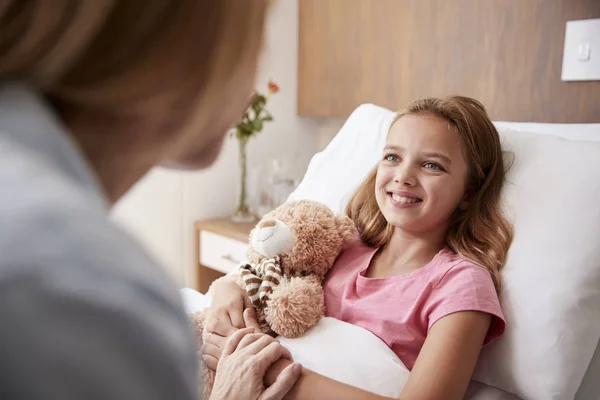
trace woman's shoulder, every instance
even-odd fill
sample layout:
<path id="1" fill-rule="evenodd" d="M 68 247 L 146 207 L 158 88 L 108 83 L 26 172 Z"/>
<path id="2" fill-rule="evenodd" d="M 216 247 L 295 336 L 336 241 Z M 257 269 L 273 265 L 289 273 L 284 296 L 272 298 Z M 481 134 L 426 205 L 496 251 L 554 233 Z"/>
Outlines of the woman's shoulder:
<path id="1" fill-rule="evenodd" d="M 171 309 L 181 308 L 176 286 L 166 272 L 131 234 L 111 217 L 105 201 L 93 185 L 80 177 L 85 176 L 75 171 L 61 169 L 59 161 L 44 156 L 14 142 L 0 143 L 0 171 L 0 185 L 11 194 L 0 199 L 0 252 L 3 256 L 0 260 L 0 285 L 13 285 L 17 280 L 33 290 L 47 290 L 54 288 L 59 296 L 61 292 L 58 288 L 77 291 L 81 297 L 100 295 L 90 288 L 104 287 L 106 297 L 110 297 L 113 289 L 119 293 L 152 293 L 153 297 L 168 302 Z"/>
<path id="2" fill-rule="evenodd" d="M 122 282 L 124 278 L 151 287 L 156 287 L 166 293 L 175 292 L 176 288 L 167 274 L 134 237 L 111 217 L 109 206 L 98 178 L 63 125 L 59 123 L 54 111 L 42 100 L 41 96 L 23 85 L 0 85 L 0 186 L 9 195 L 0 197 L 0 253 L 4 255 L 0 260 L 0 281 L 15 272 L 29 271 L 32 275 L 58 278 L 74 275 L 65 269 L 72 268 L 81 276 L 87 274 L 92 277 Z"/>

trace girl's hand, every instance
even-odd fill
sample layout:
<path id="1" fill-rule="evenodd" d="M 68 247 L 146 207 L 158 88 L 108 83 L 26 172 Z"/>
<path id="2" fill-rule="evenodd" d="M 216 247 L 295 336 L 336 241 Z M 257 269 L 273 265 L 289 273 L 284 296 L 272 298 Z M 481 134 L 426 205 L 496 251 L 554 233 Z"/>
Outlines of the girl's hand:
<path id="1" fill-rule="evenodd" d="M 210 321 L 206 327 L 208 333 L 209 333 L 201 348 L 202 359 L 205 365 L 211 370 L 216 371 L 224 348 L 228 338 L 239 330 L 227 323 L 219 321 Z M 254 308 L 244 310 L 243 318 L 247 327 L 256 333 L 260 333 L 260 329 L 255 315 Z"/>
<path id="2" fill-rule="evenodd" d="M 247 293 L 234 282 L 227 280 L 221 280 L 215 284 L 209 316 L 209 320 L 215 320 L 229 325 L 232 327 L 240 329 L 246 327 L 243 316 L 243 310 L 254 307 Z"/>
<path id="3" fill-rule="evenodd" d="M 222 356 L 215 378 L 213 389 L 210 400 L 246 399 L 251 400 L 280 400 L 290 391 L 300 376 L 302 369 L 300 364 L 294 363 L 285 368 L 272 385 L 265 389 L 263 383 L 265 374 L 271 365 L 282 358 L 291 358 L 289 351 L 270 336 L 260 333 L 254 333 L 252 328 L 238 330 L 227 339 L 223 347 Z"/>

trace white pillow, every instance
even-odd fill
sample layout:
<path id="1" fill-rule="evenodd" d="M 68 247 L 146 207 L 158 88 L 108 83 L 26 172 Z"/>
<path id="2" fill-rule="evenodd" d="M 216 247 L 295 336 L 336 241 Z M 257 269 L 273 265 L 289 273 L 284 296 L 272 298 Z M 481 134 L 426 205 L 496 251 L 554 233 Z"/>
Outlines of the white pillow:
<path id="1" fill-rule="evenodd" d="M 313 156 L 302 181 L 287 200 L 310 199 L 321 202 L 337 212 L 342 212 L 355 189 L 367 176 L 371 169 L 377 163 L 386 140 L 388 128 L 395 114 L 386 109 L 369 104 L 360 106 L 352 113 L 343 126 L 340 131 L 323 151 Z"/>
<path id="2" fill-rule="evenodd" d="M 506 130 L 502 135 L 504 150 L 515 152 L 514 164 L 508 174 L 504 195 L 506 206 L 515 223 L 515 239 L 511 247 L 503 274 L 502 306 L 507 322 L 507 329 L 503 337 L 484 349 L 475 377 L 483 382 L 505 389 L 527 399 L 574 398 L 600 338 L 600 207 L 600 143 L 571 141 L 552 136 Z"/>
<path id="3" fill-rule="evenodd" d="M 504 197 L 508 212 L 515 217 L 515 242 L 511 248 L 503 279 L 505 287 L 501 299 L 507 322 L 507 332 L 484 350 L 475 375 L 476 379 L 528 399 L 573 399 L 600 338 L 600 207 L 600 147 L 598 143 L 569 141 L 550 135 L 542 135 L 502 129 L 503 145 L 514 152 L 515 162 L 508 176 L 511 183 L 506 186 Z M 313 158 L 303 181 L 290 197 L 294 199 L 306 198 L 324 202 L 337 211 L 342 211 L 348 198 L 376 163 L 382 151 L 389 126 L 396 113 L 374 105 L 362 105 L 354 111 L 338 134 L 325 150 Z"/>

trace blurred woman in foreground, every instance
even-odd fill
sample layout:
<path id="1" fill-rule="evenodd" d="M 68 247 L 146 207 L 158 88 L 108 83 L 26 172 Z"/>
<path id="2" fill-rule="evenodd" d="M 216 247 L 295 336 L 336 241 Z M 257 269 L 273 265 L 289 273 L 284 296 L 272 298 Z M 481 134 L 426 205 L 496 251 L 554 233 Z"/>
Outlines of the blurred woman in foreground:
<path id="1" fill-rule="evenodd" d="M 109 208 L 155 165 L 192 169 L 209 166 L 218 156 L 226 131 L 242 113 L 252 92 L 268 4 L 267 0 L 0 0 L 0 188 L 0 320 L 3 326 L 0 341 L 0 397 L 29 399 L 198 399 L 197 352 L 176 287 L 140 246 L 109 221 Z M 299 366 L 293 365 L 281 380 L 264 391 L 263 376 L 270 364 L 288 355 L 281 346 L 242 329 L 230 342 L 226 356 L 234 366 L 246 359 L 245 368 L 220 368 L 213 394 L 218 399 L 280 399 L 298 378 Z"/>

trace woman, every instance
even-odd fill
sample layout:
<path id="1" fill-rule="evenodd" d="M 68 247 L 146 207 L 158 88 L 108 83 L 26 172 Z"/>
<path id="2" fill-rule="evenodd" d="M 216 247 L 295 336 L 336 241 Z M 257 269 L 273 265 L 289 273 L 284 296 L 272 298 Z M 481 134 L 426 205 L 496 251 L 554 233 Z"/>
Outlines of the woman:
<path id="1" fill-rule="evenodd" d="M 197 169 L 211 164 L 218 155 L 226 131 L 243 112 L 252 89 L 267 10 L 267 0 L 56 0 L 0 0 L 0 185 L 3 195 L 0 200 L 0 319 L 3 328 L 0 343 L 0 398 L 47 399 L 198 399 L 196 348 L 176 289 L 162 271 L 138 245 L 109 221 L 109 207 L 155 164 Z M 217 399 L 280 399 L 298 379 L 298 367 L 290 368 L 284 378 L 264 391 L 263 376 L 270 364 L 289 354 L 275 342 L 242 329 L 228 344 L 224 366 L 217 375 L 214 394 Z"/>

